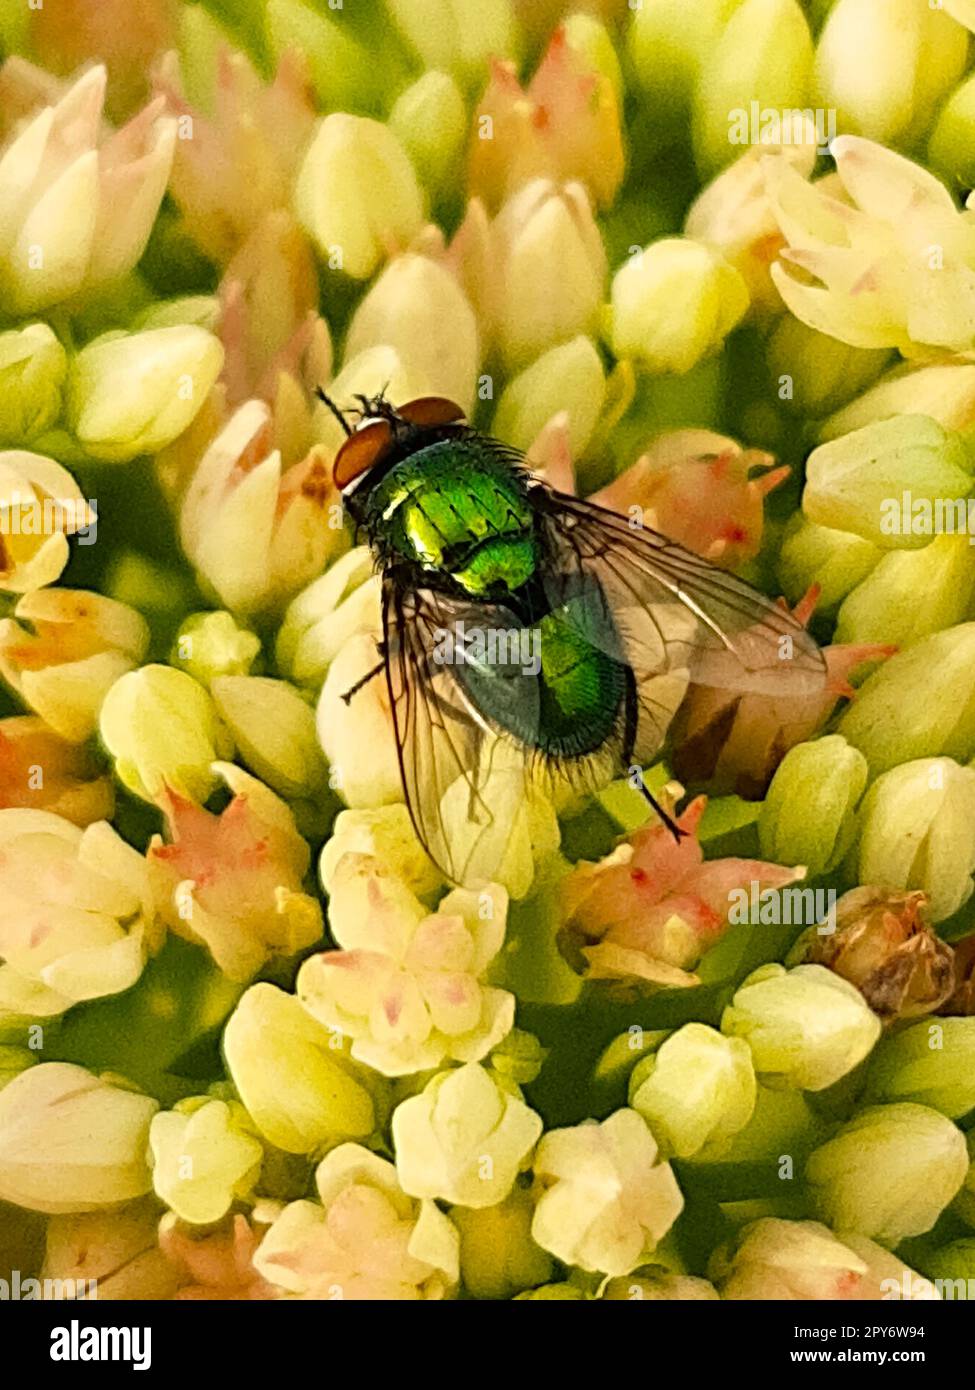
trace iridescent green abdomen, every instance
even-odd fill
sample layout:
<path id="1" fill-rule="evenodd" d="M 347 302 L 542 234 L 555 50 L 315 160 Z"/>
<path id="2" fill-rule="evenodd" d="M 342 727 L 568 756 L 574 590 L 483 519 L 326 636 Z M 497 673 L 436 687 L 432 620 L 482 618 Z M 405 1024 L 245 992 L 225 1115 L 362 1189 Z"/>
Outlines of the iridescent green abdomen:
<path id="1" fill-rule="evenodd" d="M 541 622 L 540 734 L 539 745 L 544 751 L 563 756 L 577 756 L 596 751 L 612 733 L 625 692 L 626 668 L 587 640 L 575 625 L 562 614 L 550 613 Z"/>
<path id="2" fill-rule="evenodd" d="M 366 520 L 367 528 L 383 535 L 384 541 L 402 559 L 448 574 L 475 598 L 515 591 L 533 577 L 538 561 L 532 514 L 524 481 L 496 451 L 482 446 L 477 440 L 443 440 L 419 450 L 392 468 L 370 495 Z"/>
<path id="3" fill-rule="evenodd" d="M 626 693 L 627 667 L 586 638 L 575 613 L 563 610 L 549 613 L 531 628 L 513 628 L 497 641 L 493 654 L 486 659 L 458 665 L 456 676 L 468 690 L 481 712 L 500 729 L 551 757 L 576 758 L 598 751 L 617 726 Z"/>

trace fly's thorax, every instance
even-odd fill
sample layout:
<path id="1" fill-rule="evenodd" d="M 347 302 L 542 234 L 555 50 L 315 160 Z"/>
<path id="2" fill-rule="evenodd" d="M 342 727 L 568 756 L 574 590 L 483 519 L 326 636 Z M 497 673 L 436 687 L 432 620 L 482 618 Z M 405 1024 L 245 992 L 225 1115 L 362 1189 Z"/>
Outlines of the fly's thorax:
<path id="1" fill-rule="evenodd" d="M 520 588 L 532 575 L 538 562 L 533 515 L 524 479 L 505 457 L 479 439 L 441 440 L 409 454 L 388 471 L 369 496 L 363 524 L 373 544 L 385 553 L 450 576 L 474 597 Z"/>

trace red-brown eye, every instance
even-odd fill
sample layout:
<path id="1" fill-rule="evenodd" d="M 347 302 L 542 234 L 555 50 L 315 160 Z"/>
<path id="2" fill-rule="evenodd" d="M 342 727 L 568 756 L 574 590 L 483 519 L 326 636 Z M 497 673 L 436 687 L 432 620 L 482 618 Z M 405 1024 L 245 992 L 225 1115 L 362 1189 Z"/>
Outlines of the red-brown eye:
<path id="1" fill-rule="evenodd" d="M 465 418 L 465 411 L 455 403 L 445 398 L 434 396 L 426 396 L 414 400 L 401 407 L 397 407 L 397 414 L 411 424 L 421 427 L 435 427 L 455 423 Z"/>
<path id="2" fill-rule="evenodd" d="M 345 489 L 351 482 L 375 466 L 385 454 L 393 442 L 392 426 L 387 419 L 373 421 L 357 430 L 347 438 L 339 450 L 333 465 L 333 482 L 340 491 Z"/>

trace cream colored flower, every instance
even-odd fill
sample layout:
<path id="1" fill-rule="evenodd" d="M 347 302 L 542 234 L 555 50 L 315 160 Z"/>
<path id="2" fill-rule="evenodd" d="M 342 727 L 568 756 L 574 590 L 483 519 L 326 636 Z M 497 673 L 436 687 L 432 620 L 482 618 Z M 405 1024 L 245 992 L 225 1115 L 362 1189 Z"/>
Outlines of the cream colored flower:
<path id="1" fill-rule="evenodd" d="M 508 894 L 496 885 L 479 892 L 457 889 L 445 896 L 433 914 L 378 861 L 361 854 L 346 854 L 332 874 L 329 913 L 331 931 L 341 948 L 310 957 L 300 968 L 297 986 L 300 999 L 315 1017 L 353 1038 L 352 1056 L 393 1077 L 436 1067 L 447 1058 L 463 1061 L 479 1061 L 510 1031 L 514 1020 L 514 998 L 510 993 L 483 984 L 481 978 L 503 945 Z"/>
<path id="2" fill-rule="evenodd" d="M 483 1067 L 473 1063 L 437 1075 L 420 1094 L 401 1103 L 392 1114 L 392 1133 L 399 1179 L 404 1190 L 416 1197 L 442 1199 L 461 1206 L 477 1208 L 492 1206 L 508 1196 L 519 1172 L 542 1134 L 542 1119 L 517 1096 L 502 1088 Z"/>
<path id="3" fill-rule="evenodd" d="M 263 1149 L 242 1106 L 204 1097 L 197 1097 L 179 1102 L 174 1109 L 157 1113 L 150 1124 L 149 1141 L 153 1163 L 153 1183 L 156 1193 L 183 1220 L 196 1224 L 207 1224 L 220 1220 L 229 1210 L 234 1200 L 250 1194 L 260 1169 Z"/>
<path id="4" fill-rule="evenodd" d="M 218 816 L 172 789 L 159 796 L 167 819 L 167 841 L 156 835 L 149 846 L 148 862 L 155 899 L 162 918 L 177 934 L 207 946 L 220 969 L 232 980 L 247 981 L 270 959 L 290 956 L 318 941 L 322 931 L 322 914 L 318 902 L 301 888 L 311 852 L 298 832 L 291 811 L 271 790 L 233 764 L 214 762 L 211 774 L 229 787 L 234 797 Z"/>
<path id="5" fill-rule="evenodd" d="M 810 327 L 859 348 L 897 347 L 905 356 L 916 356 L 933 347 L 965 352 L 975 344 L 975 224 L 958 210 L 944 185 L 917 164 L 863 137 L 843 135 L 831 144 L 844 197 L 805 181 L 795 169 L 781 162 L 769 167 L 769 190 L 775 214 L 787 245 L 771 275 L 788 308 Z"/>
<path id="6" fill-rule="evenodd" d="M 75 1003 L 123 992 L 139 979 L 148 954 L 160 947 L 163 929 L 155 914 L 145 862 L 104 820 L 83 831 L 59 816 L 42 810 L 0 810 L 0 890 L 5 906 L 0 929 L 0 1016 L 51 1016 L 61 1014 Z"/>
<path id="7" fill-rule="evenodd" d="M 149 642 L 149 628 L 137 610 L 95 592 L 63 589 L 42 589 L 27 594 L 17 603 L 13 617 L 0 620 L 0 672 L 30 708 L 36 711 L 56 733 L 73 742 L 83 742 L 95 732 L 102 701 L 115 680 L 141 662 Z"/>
<path id="8" fill-rule="evenodd" d="M 860 1236 L 834 1233 L 818 1222 L 764 1218 L 746 1225 L 731 1246 L 717 1250 L 709 1270 L 725 1300 L 862 1301 L 901 1296 L 882 1287 L 885 1280 L 893 1280 L 900 1286 L 907 1275 L 908 1297 L 921 1301 L 939 1298 L 932 1285 L 875 1243 Z"/>
<path id="9" fill-rule="evenodd" d="M 393 1165 L 358 1145 L 344 1144 L 327 1155 L 319 1165 L 315 1177 L 320 1202 L 300 1201 L 288 1204 L 270 1227 L 253 1259 L 258 1272 L 290 1298 L 327 1300 L 422 1300 L 443 1298 L 451 1293 L 459 1280 L 457 1231 L 432 1201 L 416 1201 L 401 1192 Z"/>
<path id="10" fill-rule="evenodd" d="M 683 1209 L 684 1200 L 669 1164 L 658 1162 L 657 1146 L 649 1129 L 636 1111 L 623 1108 L 601 1123 L 587 1121 L 574 1127 L 549 1131 L 539 1145 L 534 1166 L 540 1193 L 532 1228 L 533 1239 L 567 1264 L 616 1276 L 628 1274 L 647 1260 Z"/>

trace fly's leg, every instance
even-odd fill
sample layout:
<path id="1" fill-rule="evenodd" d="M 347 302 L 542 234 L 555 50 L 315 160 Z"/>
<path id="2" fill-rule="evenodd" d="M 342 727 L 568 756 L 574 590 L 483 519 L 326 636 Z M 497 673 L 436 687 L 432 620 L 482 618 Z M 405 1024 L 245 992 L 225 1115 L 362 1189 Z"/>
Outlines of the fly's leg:
<path id="1" fill-rule="evenodd" d="M 349 689 L 342 693 L 340 697 L 346 705 L 350 704 L 352 697 L 368 684 L 385 669 L 385 647 L 383 643 L 377 643 L 377 647 L 382 659 L 362 677 L 353 684 Z"/>
<path id="2" fill-rule="evenodd" d="M 681 829 L 672 818 L 656 800 L 648 790 L 640 773 L 639 784 L 637 788 L 662 822 L 672 834 L 676 843 L 680 843 L 681 839 L 686 837 L 687 832 Z"/>

